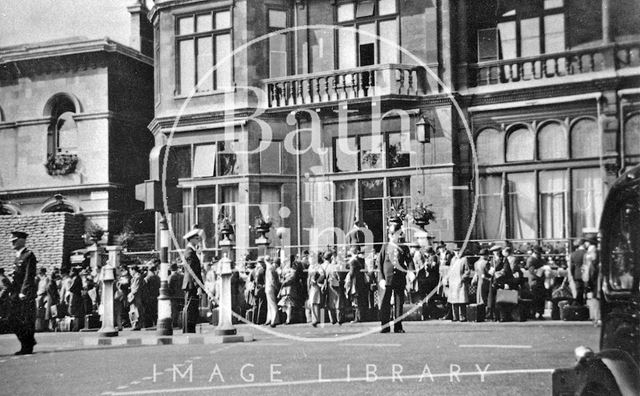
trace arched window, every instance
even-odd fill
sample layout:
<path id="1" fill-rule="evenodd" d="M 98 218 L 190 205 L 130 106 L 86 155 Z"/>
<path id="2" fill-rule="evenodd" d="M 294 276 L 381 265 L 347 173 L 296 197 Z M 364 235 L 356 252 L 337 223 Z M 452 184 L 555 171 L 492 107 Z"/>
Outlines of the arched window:
<path id="1" fill-rule="evenodd" d="M 495 129 L 486 129 L 478 134 L 476 141 L 476 148 L 478 164 L 482 165 L 502 163 L 504 160 L 504 137 L 503 133 Z"/>
<path id="2" fill-rule="evenodd" d="M 627 155 L 640 155 L 640 112 L 639 114 L 635 114 L 626 121 L 624 127 L 624 153 Z"/>
<path id="3" fill-rule="evenodd" d="M 538 132 L 538 159 L 542 160 L 563 159 L 568 158 L 567 137 L 565 129 L 560 123 L 552 122 L 544 125 Z"/>
<path id="4" fill-rule="evenodd" d="M 508 136 L 506 158 L 507 161 L 520 161 L 533 160 L 534 154 L 534 136 L 532 131 L 527 126 L 522 126 L 510 132 Z"/>
<path id="5" fill-rule="evenodd" d="M 79 111 L 79 104 L 76 98 L 68 94 L 61 93 L 53 96 L 47 103 L 44 110 L 44 115 L 50 117 L 50 122 L 48 130 L 48 153 L 69 152 L 74 153 L 77 148 L 77 127 L 73 115 Z"/>
<path id="6" fill-rule="evenodd" d="M 583 118 L 574 123 L 571 129 L 571 154 L 572 158 L 598 157 L 601 153 L 601 141 L 598 128 L 595 120 L 588 118 Z"/>

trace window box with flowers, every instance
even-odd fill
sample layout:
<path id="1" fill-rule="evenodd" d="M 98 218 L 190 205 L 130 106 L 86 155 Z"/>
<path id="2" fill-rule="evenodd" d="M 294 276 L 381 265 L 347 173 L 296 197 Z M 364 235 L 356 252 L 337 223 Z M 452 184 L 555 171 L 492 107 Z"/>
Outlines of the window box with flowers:
<path id="1" fill-rule="evenodd" d="M 78 158 L 77 154 L 67 153 L 68 152 L 62 153 L 59 152 L 57 153 L 48 154 L 47 161 L 44 165 L 47 170 L 47 173 L 52 176 L 61 175 L 65 175 L 70 174 L 75 172 L 78 162 Z"/>

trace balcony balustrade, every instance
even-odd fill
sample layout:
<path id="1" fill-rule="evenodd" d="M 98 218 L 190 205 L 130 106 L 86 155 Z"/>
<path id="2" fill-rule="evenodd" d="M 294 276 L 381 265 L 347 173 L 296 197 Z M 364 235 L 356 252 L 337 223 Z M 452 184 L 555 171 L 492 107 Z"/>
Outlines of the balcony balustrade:
<path id="1" fill-rule="evenodd" d="M 422 66 L 391 64 L 376 65 L 318 73 L 290 76 L 263 80 L 268 98 L 268 108 L 278 108 L 310 104 L 316 104 L 378 96 L 393 95 L 416 96 L 427 94 L 427 87 L 426 71 Z"/>
<path id="2" fill-rule="evenodd" d="M 558 78 L 615 69 L 616 70 L 640 66 L 640 42 L 619 43 L 591 48 L 554 53 L 535 56 L 479 63 L 470 66 L 470 78 L 471 86 L 482 86 Z"/>

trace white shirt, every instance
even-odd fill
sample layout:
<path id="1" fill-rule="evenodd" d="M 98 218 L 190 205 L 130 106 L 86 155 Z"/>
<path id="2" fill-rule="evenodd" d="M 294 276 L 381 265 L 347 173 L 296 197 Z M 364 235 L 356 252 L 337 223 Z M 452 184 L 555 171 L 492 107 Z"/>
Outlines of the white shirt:
<path id="1" fill-rule="evenodd" d="M 22 253 L 26 248 L 27 247 L 24 247 L 22 248 L 16 252 L 16 258 L 19 258 Z"/>

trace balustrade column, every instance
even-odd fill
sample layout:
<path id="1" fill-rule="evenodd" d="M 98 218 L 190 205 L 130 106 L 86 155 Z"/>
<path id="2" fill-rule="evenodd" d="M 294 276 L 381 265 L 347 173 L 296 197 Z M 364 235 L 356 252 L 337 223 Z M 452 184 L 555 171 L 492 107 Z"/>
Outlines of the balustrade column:
<path id="1" fill-rule="evenodd" d="M 603 44 L 608 44 L 613 42 L 612 36 L 611 21 L 610 14 L 611 0 L 602 0 L 602 31 L 603 37 L 602 35 Z"/>

